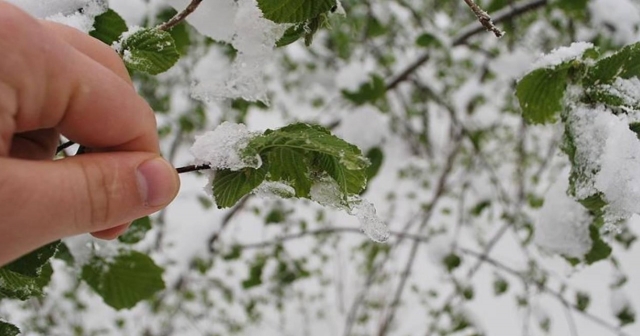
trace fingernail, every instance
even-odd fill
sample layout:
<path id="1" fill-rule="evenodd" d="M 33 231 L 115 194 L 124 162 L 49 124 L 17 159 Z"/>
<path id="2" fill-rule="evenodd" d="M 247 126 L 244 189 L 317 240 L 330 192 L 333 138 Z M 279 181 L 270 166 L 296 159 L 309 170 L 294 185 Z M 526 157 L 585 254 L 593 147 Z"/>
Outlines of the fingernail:
<path id="1" fill-rule="evenodd" d="M 165 160 L 161 158 L 156 158 L 143 162 L 137 169 L 137 173 L 138 187 L 146 206 L 154 207 L 167 205 L 175 197 L 178 188 L 175 169 Z"/>

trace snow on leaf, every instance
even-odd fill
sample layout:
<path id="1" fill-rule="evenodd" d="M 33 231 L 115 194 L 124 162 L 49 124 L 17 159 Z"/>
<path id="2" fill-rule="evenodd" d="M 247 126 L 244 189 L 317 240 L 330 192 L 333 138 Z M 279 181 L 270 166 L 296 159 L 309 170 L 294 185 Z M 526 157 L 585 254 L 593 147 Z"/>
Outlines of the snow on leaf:
<path id="1" fill-rule="evenodd" d="M 593 220 L 587 209 L 568 195 L 567 190 L 569 186 L 568 177 L 568 173 L 560 176 L 556 182 L 546 194 L 544 203 L 538 215 L 535 230 L 535 241 L 537 245 L 548 252 L 557 253 L 568 257 L 582 259 L 587 252 L 591 249 L 592 243 L 589 230 L 589 226 Z"/>
<path id="2" fill-rule="evenodd" d="M 128 34 L 123 34 L 119 43 L 120 48 L 119 52 L 122 56 L 128 68 L 154 75 L 167 71 L 177 62 L 180 56 L 176 49 L 174 40 L 169 33 L 152 28 L 143 28 L 145 29 L 134 28 L 135 32 Z"/>
<path id="3" fill-rule="evenodd" d="M 265 18 L 277 23 L 300 23 L 318 16 L 323 13 L 329 12 L 334 7 L 337 5 L 336 0 L 258 0 L 258 6 L 262 11 Z"/>
<path id="4" fill-rule="evenodd" d="M 248 130 L 244 124 L 236 124 L 224 122 L 211 131 L 197 137 L 190 150 L 196 160 L 196 164 L 206 164 L 210 165 L 212 169 L 227 169 L 235 171 L 248 167 L 257 168 L 262 164 L 259 155 L 244 155 L 243 152 L 248 144 L 257 134 Z"/>

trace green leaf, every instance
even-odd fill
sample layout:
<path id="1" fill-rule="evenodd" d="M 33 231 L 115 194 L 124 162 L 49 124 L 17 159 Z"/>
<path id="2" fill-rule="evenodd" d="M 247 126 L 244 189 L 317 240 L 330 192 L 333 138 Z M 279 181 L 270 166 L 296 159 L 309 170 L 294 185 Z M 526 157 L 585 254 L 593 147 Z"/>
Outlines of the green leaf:
<path id="1" fill-rule="evenodd" d="M 144 238 L 146 234 L 151 228 L 151 222 L 150 217 L 146 216 L 141 218 L 134 221 L 127 231 L 127 232 L 117 238 L 119 241 L 126 244 L 134 244 L 140 241 Z"/>
<path id="2" fill-rule="evenodd" d="M 568 66 L 563 64 L 555 68 L 542 68 L 535 70 L 527 75 L 518 82 L 516 89 L 516 94 L 523 112 L 523 116 L 527 122 L 534 124 L 552 123 L 556 121 L 558 115 L 563 109 L 563 100 L 567 86 L 568 74 Z"/>
<path id="3" fill-rule="evenodd" d="M 64 261 L 68 266 L 72 266 L 75 262 L 75 259 L 71 253 L 68 247 L 65 243 L 61 242 L 58 247 L 58 250 L 54 257 L 57 259 Z"/>
<path id="4" fill-rule="evenodd" d="M 43 293 L 43 286 L 38 282 L 38 278 L 35 278 L 16 273 L 5 268 L 0 268 L 0 296 L 4 296 L 13 299 L 25 300 L 31 297 L 40 297 Z"/>
<path id="5" fill-rule="evenodd" d="M 635 312 L 632 307 L 626 306 L 622 311 L 618 312 L 616 316 L 620 322 L 620 326 L 624 326 L 635 322 Z"/>
<path id="6" fill-rule="evenodd" d="M 233 245 L 231 251 L 230 251 L 222 256 L 223 260 L 229 261 L 232 260 L 236 260 L 240 258 L 242 254 L 242 250 L 243 250 L 241 245 Z"/>
<path id="7" fill-rule="evenodd" d="M 238 171 L 224 170 L 217 170 L 212 185 L 214 197 L 218 208 L 226 208 L 234 205 L 244 196 L 251 192 L 263 182 L 268 172 L 268 165 L 264 163 L 259 169 L 246 168 Z"/>
<path id="8" fill-rule="evenodd" d="M 256 259 L 251 265 L 249 271 L 249 277 L 242 282 L 242 288 L 247 289 L 258 286 L 262 283 L 262 275 L 265 264 L 266 266 L 267 257 L 260 255 Z"/>
<path id="9" fill-rule="evenodd" d="M 495 280 L 494 279 L 493 286 L 494 294 L 497 296 L 501 295 L 507 292 L 507 291 L 509 287 L 509 283 L 504 278 L 500 277 Z"/>
<path id="10" fill-rule="evenodd" d="M 384 160 L 384 153 L 380 147 L 373 147 L 366 153 L 366 157 L 367 157 L 371 164 L 367 167 L 365 173 L 368 181 L 369 180 L 373 179 L 378 173 L 381 167 Z"/>
<path id="11" fill-rule="evenodd" d="M 164 72 L 171 68 L 178 60 L 180 56 L 176 48 L 174 40 L 169 33 L 151 28 L 145 28 L 137 31 L 130 35 L 123 38 L 121 45 L 120 53 L 128 68 L 154 75 Z"/>
<path id="12" fill-rule="evenodd" d="M 422 33 L 416 40 L 416 45 L 426 48 L 435 47 L 441 47 L 442 45 L 441 41 L 434 35 L 429 33 Z"/>
<path id="13" fill-rule="evenodd" d="M 575 304 L 578 310 L 585 312 L 588 307 L 590 303 L 590 297 L 588 293 L 580 291 L 576 293 L 576 302 Z"/>
<path id="14" fill-rule="evenodd" d="M 604 199 L 604 195 L 600 192 L 579 201 L 580 204 L 590 211 L 591 214 L 596 217 L 603 215 L 603 210 L 607 203 Z M 599 228 L 601 227 L 596 227 Z"/>
<path id="15" fill-rule="evenodd" d="M 304 151 L 284 147 L 282 148 L 275 148 L 268 152 L 269 170 L 269 175 L 268 179 L 274 181 L 281 181 L 285 182 L 296 190 L 296 197 L 308 197 L 312 183 L 309 170 L 309 163 Z"/>
<path id="16" fill-rule="evenodd" d="M 460 266 L 462 261 L 460 257 L 457 255 L 453 253 L 451 253 L 443 258 L 442 262 L 446 267 L 447 271 L 450 272 L 454 270 Z"/>
<path id="17" fill-rule="evenodd" d="M 96 17 L 95 18 L 93 29 L 89 34 L 93 37 L 101 41 L 110 46 L 115 42 L 119 40 L 120 36 L 128 30 L 126 23 L 115 11 L 110 9 L 104 13 Z"/>
<path id="18" fill-rule="evenodd" d="M 640 139 L 640 122 L 632 122 L 634 123 L 630 123 L 629 126 L 630 130 L 634 132 L 639 139 Z"/>
<path id="19" fill-rule="evenodd" d="M 305 24 L 298 24 L 288 28 L 280 39 L 276 43 L 276 47 L 283 47 L 291 44 L 295 42 L 301 38 L 306 35 Z"/>
<path id="20" fill-rule="evenodd" d="M 150 297 L 157 292 L 165 288 L 162 278 L 163 269 L 156 265 L 149 256 L 135 251 L 127 251 L 110 260 L 95 257 L 86 265 L 82 269 L 81 278 L 98 294 L 102 297 L 105 303 L 116 309 L 132 308 L 139 302 Z"/>
<path id="21" fill-rule="evenodd" d="M 588 264 L 592 264 L 595 262 L 605 259 L 609 257 L 612 251 L 611 247 L 601 239 L 600 235 L 599 230 L 595 225 L 591 225 L 589 229 L 590 229 L 590 236 L 592 240 L 592 247 L 590 251 L 585 255 L 585 262 Z"/>
<path id="22" fill-rule="evenodd" d="M 584 87 L 590 87 L 594 85 L 610 84 L 617 78 L 627 79 L 640 76 L 640 42 L 629 45 L 612 55 L 600 60 L 593 66 L 588 69 L 584 82 Z"/>
<path id="23" fill-rule="evenodd" d="M 258 0 L 258 5 L 262 12 L 265 18 L 277 23 L 301 23 L 313 18 L 317 17 L 321 14 L 329 12 L 336 4 L 336 0 Z"/>
<path id="24" fill-rule="evenodd" d="M 337 157 L 321 153 L 317 153 L 313 161 L 316 166 L 327 173 L 336 181 L 341 190 L 344 195 L 360 194 L 366 186 L 367 181 L 366 170 L 350 170 L 345 168 Z"/>
<path id="25" fill-rule="evenodd" d="M 366 103 L 374 103 L 385 96 L 386 92 L 386 85 L 384 79 L 380 76 L 376 75 L 372 75 L 370 81 L 362 84 L 357 91 L 352 91 L 342 90 L 343 96 L 357 105 L 362 105 Z"/>
<path id="26" fill-rule="evenodd" d="M 588 0 L 556 0 L 554 4 L 556 6 L 568 14 L 579 18 L 583 18 L 586 14 L 588 12 L 587 9 Z"/>
<path id="27" fill-rule="evenodd" d="M 19 334 L 20 332 L 19 328 L 13 325 L 0 320 L 0 336 L 15 336 Z"/>
<path id="28" fill-rule="evenodd" d="M 332 156 L 337 157 L 340 163 L 350 170 L 361 170 L 366 168 L 369 164 L 368 160 L 364 157 L 358 148 L 333 135 L 323 127 L 315 125 L 310 125 L 303 123 L 296 123 L 277 130 L 268 130 L 262 135 L 252 139 L 247 146 L 245 155 L 252 156 L 257 153 L 262 155 L 275 148 L 285 148 L 325 154 Z"/>
<path id="29" fill-rule="evenodd" d="M 39 277 L 43 266 L 48 263 L 49 259 L 54 256 L 61 241 L 56 241 L 39 248 L 7 265 L 4 268 L 13 272 L 26 276 L 34 278 Z"/>

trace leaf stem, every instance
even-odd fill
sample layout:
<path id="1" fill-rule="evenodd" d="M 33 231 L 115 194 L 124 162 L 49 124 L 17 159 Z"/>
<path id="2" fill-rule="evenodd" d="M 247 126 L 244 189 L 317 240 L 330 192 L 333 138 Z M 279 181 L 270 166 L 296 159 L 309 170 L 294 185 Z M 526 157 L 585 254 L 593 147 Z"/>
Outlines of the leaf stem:
<path id="1" fill-rule="evenodd" d="M 189 15 L 195 11 L 202 1 L 203 0 L 192 0 L 190 4 L 182 11 L 178 13 L 168 21 L 158 26 L 157 29 L 162 31 L 166 31 L 170 30 L 184 21 Z"/>
<path id="2" fill-rule="evenodd" d="M 63 143 L 57 147 L 56 152 L 56 154 L 58 154 L 64 150 L 74 145 L 76 143 L 72 141 L 68 141 L 64 143 Z"/>
<path id="3" fill-rule="evenodd" d="M 181 167 L 175 168 L 179 175 L 180 174 L 185 173 L 211 169 L 211 165 L 202 164 L 204 165 L 192 165 Z"/>

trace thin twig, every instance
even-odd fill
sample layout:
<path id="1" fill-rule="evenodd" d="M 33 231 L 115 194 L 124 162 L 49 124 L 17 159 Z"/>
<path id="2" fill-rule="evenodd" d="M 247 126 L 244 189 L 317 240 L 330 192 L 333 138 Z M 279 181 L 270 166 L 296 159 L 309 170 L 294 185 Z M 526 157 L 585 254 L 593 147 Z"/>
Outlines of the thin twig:
<path id="1" fill-rule="evenodd" d="M 575 312 L 582 315 L 589 320 L 621 336 L 631 336 L 624 332 L 617 327 L 612 325 L 600 317 L 590 314 L 586 310 L 582 310 L 576 304 L 568 302 L 562 295 L 560 292 L 551 289 L 544 284 L 536 282 L 536 286 L 540 291 L 549 295 L 555 298 L 563 305 L 570 308 Z M 516 270 L 492 258 L 480 253 L 464 248 L 460 248 L 459 251 L 466 255 L 472 256 L 481 259 L 485 262 L 502 271 L 518 278 L 527 284 L 528 279 L 525 273 Z"/>
<path id="2" fill-rule="evenodd" d="M 353 227 L 330 227 L 320 229 L 301 232 L 278 237 L 273 240 L 266 241 L 255 243 L 240 245 L 241 249 L 256 249 L 279 245 L 284 242 L 309 236 L 313 236 L 330 234 L 341 233 L 350 233 L 364 235 L 361 229 Z M 404 238 L 420 242 L 426 242 L 430 241 L 430 237 L 412 234 L 410 234 L 405 232 L 391 231 L 390 234 L 395 237 Z"/>
<path id="3" fill-rule="evenodd" d="M 420 241 L 414 241 L 411 248 L 410 254 L 402 273 L 392 301 L 389 307 L 389 312 L 384 320 L 378 333 L 379 336 L 386 335 L 393 321 L 408 279 L 416 257 Z M 461 148 L 461 137 L 457 137 L 455 147 L 448 156 L 446 164 L 440 177 L 431 202 L 428 209 L 424 215 L 422 222 L 418 230 L 418 234 L 423 231 L 429 222 L 438 200 L 443 196 L 446 190 L 446 183 L 453 169 L 453 165 L 458 154 Z"/>
<path id="4" fill-rule="evenodd" d="M 68 141 L 58 146 L 56 150 L 56 154 L 58 154 L 68 148 L 74 145 L 76 143 L 72 141 Z"/>
<path id="5" fill-rule="evenodd" d="M 213 233 L 210 237 L 208 241 L 208 248 L 211 253 L 216 253 L 215 244 L 228 225 L 235 216 L 237 214 L 244 208 L 248 201 L 251 195 L 247 195 L 238 202 L 225 216 L 222 220 L 219 230 Z"/>
<path id="6" fill-rule="evenodd" d="M 517 3 L 495 13 L 493 19 L 494 24 L 509 20 L 539 8 L 545 6 L 548 2 L 548 0 L 528 0 Z M 425 52 L 398 74 L 390 80 L 386 86 L 386 91 L 394 89 L 401 83 L 407 79 L 418 69 L 427 62 L 430 58 L 429 52 Z M 454 38 L 451 45 L 454 46 L 458 46 L 464 44 L 471 37 L 485 30 L 485 28 L 477 22 L 475 22 L 463 28 L 459 34 Z"/>
<path id="7" fill-rule="evenodd" d="M 497 28 L 490 17 L 487 12 L 482 9 L 472 0 L 464 0 L 465 2 L 471 9 L 476 16 L 479 21 L 486 30 L 493 32 L 496 37 L 500 38 L 504 36 L 504 32 Z"/>
<path id="8" fill-rule="evenodd" d="M 210 165 L 204 164 L 202 165 L 192 165 L 181 167 L 176 168 L 177 173 L 179 174 L 191 172 L 206 170 L 208 170 L 212 169 Z"/>
<path id="9" fill-rule="evenodd" d="M 173 28 L 183 22 L 189 15 L 195 11 L 202 1 L 203 0 L 192 0 L 190 4 L 182 11 L 178 13 L 168 21 L 158 26 L 157 29 L 163 31 L 167 31 Z"/>

